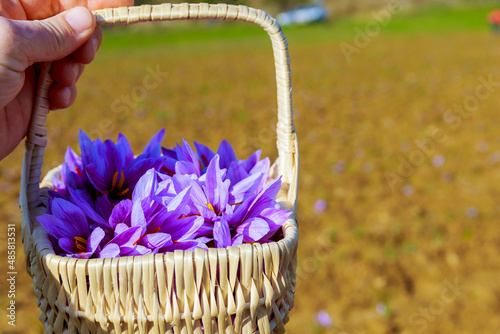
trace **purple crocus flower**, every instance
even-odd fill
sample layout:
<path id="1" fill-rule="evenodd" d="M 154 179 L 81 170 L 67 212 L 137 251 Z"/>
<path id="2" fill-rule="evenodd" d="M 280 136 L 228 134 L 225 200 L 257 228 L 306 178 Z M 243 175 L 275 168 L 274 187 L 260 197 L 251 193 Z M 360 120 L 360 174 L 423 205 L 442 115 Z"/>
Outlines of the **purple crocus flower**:
<path id="1" fill-rule="evenodd" d="M 68 194 L 67 193 L 67 188 L 71 187 L 75 189 L 85 189 L 89 182 L 86 176 L 83 171 L 84 169 L 81 158 L 68 146 L 65 156 L 65 163 L 62 164 L 61 172 L 55 175 L 53 179 L 53 185 L 55 190 L 64 195 Z"/>
<path id="2" fill-rule="evenodd" d="M 171 176 L 175 174 L 184 174 L 188 175 L 193 174 L 199 177 L 201 175 L 200 162 L 198 157 L 187 142 L 186 140 L 183 140 L 183 145 L 181 146 L 178 145 L 173 149 L 162 148 L 163 155 L 166 157 L 166 161 L 164 163 L 161 170 L 168 175 Z"/>
<path id="3" fill-rule="evenodd" d="M 51 236 L 56 252 L 64 255 L 82 258 L 130 256 L 198 248 L 236 246 L 243 243 L 266 242 L 273 240 L 290 215 L 290 211 L 282 210 L 275 197 L 281 186 L 281 179 L 269 180 L 270 162 L 268 158 L 260 160 L 261 151 L 257 151 L 246 160 L 238 160 L 232 147 L 227 141 L 222 141 L 216 153 L 205 146 L 195 142 L 196 153 L 186 141 L 172 149 L 161 148 L 164 129 L 154 136 L 140 155 L 135 158 L 127 138 L 120 134 L 117 142 L 96 140 L 92 141 L 82 130 L 79 137 L 81 158 L 68 147 L 61 173 L 53 181 L 55 192 L 49 192 L 47 214 L 39 217 L 40 223 Z"/>
<path id="4" fill-rule="evenodd" d="M 217 153 L 212 159 L 207 168 L 206 174 L 199 178 L 186 175 L 175 175 L 172 179 L 174 187 L 177 191 L 189 187 L 191 188 L 191 200 L 189 204 L 189 216 L 201 216 L 205 222 L 199 232 L 201 236 L 213 238 L 216 247 L 223 247 L 239 245 L 244 242 L 268 242 L 289 217 L 290 212 L 281 209 L 274 199 L 281 186 L 281 178 L 267 185 L 260 193 L 258 189 L 265 174 L 254 174 L 242 180 L 231 189 L 229 180 L 225 178 L 225 170 L 219 167 L 219 156 Z"/>
<path id="5" fill-rule="evenodd" d="M 75 205 L 68 201 L 60 198 L 54 198 L 50 203 L 50 210 L 51 214 L 46 214 L 37 218 L 42 227 L 55 239 L 62 250 L 65 256 L 80 258 L 90 258 L 99 253 L 100 249 L 100 242 L 104 239 L 105 233 L 102 228 L 97 227 L 91 233 L 87 219 L 83 211 Z"/>
<path id="6" fill-rule="evenodd" d="M 160 171 L 170 176 L 176 174 L 195 175 L 199 177 L 205 174 L 210 163 L 216 154 L 206 146 L 196 142 L 194 142 L 196 149 L 196 154 L 186 140 L 183 140 L 183 146 L 178 145 L 173 149 L 162 148 L 163 155 L 167 158 Z M 233 185 L 239 182 L 250 175 L 260 173 L 267 175 L 269 174 L 270 162 L 268 158 L 260 160 L 261 150 L 257 151 L 246 160 L 237 160 L 233 147 L 226 141 L 222 141 L 218 149 L 217 154 L 220 160 L 219 163 L 220 169 L 227 169 L 227 177 Z M 267 180 L 263 179 L 260 189 L 261 191 Z"/>
<path id="7" fill-rule="evenodd" d="M 332 325 L 332 319 L 327 311 L 323 310 L 317 313 L 317 321 L 322 327 L 327 328 L 331 327 Z"/>
<path id="8" fill-rule="evenodd" d="M 80 145 L 82 148 L 82 159 L 85 166 L 85 172 L 95 189 L 103 195 L 112 203 L 116 203 L 125 198 L 130 198 L 136 183 L 143 174 L 148 170 L 152 168 L 159 168 L 163 162 L 163 158 L 159 157 L 160 145 L 164 133 L 164 129 L 154 136 L 147 146 L 143 154 L 134 159 L 133 153 L 127 140 L 121 133 L 116 144 L 109 140 L 103 142 L 98 139 L 93 142 L 82 132 L 80 134 Z"/>
<path id="9" fill-rule="evenodd" d="M 194 239 L 204 220 L 200 217 L 189 217 L 185 216 L 191 188 L 187 188 L 175 194 L 171 193 L 172 187 L 168 186 L 169 181 L 158 182 L 159 178 L 154 168 L 148 171 L 138 181 L 131 200 L 124 200 L 115 207 L 110 217 L 109 223 L 113 229 L 122 233 L 131 229 L 135 229 L 124 236 L 118 234 L 113 242 L 119 246 L 121 255 L 145 254 L 149 252 L 163 252 L 178 249 L 190 249 L 199 246 L 200 242 Z"/>
<path id="10" fill-rule="evenodd" d="M 236 234 L 234 238 L 242 242 L 269 242 L 273 236 L 284 224 L 292 212 L 281 209 L 279 204 L 274 200 L 281 186 L 281 177 L 265 186 L 264 191 L 252 196 L 236 207 L 233 214 L 229 218 L 228 223 L 231 228 L 235 230 Z"/>

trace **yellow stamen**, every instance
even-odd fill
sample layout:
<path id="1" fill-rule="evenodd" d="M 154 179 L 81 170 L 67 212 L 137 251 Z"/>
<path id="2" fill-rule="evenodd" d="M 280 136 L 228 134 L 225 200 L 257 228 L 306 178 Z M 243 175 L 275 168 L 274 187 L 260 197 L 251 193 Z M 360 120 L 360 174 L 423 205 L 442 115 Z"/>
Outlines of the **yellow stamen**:
<path id="1" fill-rule="evenodd" d="M 209 209 L 215 213 L 215 211 L 213 205 L 210 203 L 206 203 L 208 204 L 205 204 Z"/>
<path id="2" fill-rule="evenodd" d="M 118 178 L 118 173 L 119 175 L 118 170 L 116 173 L 115 171 L 112 181 L 112 189 L 111 187 L 110 192 L 116 188 L 116 186 Z"/>
<path id="3" fill-rule="evenodd" d="M 83 253 L 87 251 L 87 240 L 81 237 L 76 236 L 74 237 L 75 241 L 75 248 L 81 253 Z"/>
<path id="4" fill-rule="evenodd" d="M 124 172 L 122 169 L 121 173 L 120 180 L 118 184 L 118 187 L 116 188 L 121 189 L 123 185 L 125 180 L 124 177 Z"/>
<path id="5" fill-rule="evenodd" d="M 119 193 L 117 196 L 123 196 L 127 194 L 130 190 L 131 189 L 127 188 L 126 189 Z"/>

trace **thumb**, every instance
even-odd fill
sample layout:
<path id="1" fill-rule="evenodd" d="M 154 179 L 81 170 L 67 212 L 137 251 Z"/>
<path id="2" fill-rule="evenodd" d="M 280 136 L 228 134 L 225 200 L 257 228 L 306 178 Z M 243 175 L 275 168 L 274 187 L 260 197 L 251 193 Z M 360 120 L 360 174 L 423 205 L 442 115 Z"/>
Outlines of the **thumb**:
<path id="1" fill-rule="evenodd" d="M 36 62 L 51 61 L 59 60 L 70 54 L 83 44 L 92 34 L 96 24 L 95 19 L 91 12 L 86 7 L 75 7 L 75 8 L 44 20 L 36 21 L 14 21 L 15 29 L 15 34 L 18 39 L 18 45 L 20 53 L 26 57 L 27 67 Z"/>

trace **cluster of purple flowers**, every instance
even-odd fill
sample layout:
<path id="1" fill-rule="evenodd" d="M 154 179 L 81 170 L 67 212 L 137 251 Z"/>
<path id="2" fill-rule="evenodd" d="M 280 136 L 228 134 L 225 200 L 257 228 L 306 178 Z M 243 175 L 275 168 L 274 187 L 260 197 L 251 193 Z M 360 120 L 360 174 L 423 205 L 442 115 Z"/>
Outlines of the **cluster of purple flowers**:
<path id="1" fill-rule="evenodd" d="M 185 140 L 173 149 L 161 148 L 161 142 L 165 132 L 164 128 L 154 136 L 140 155 L 135 157 L 127 138 L 120 134 L 117 142 L 97 140 L 93 141 L 81 130 L 79 138 L 81 158 L 69 147 L 61 171 L 54 176 L 47 207 L 47 214 L 38 217 L 38 221 L 50 236 L 56 253 L 65 256 L 80 258 L 100 258 L 141 255 L 199 248 L 236 246 L 243 243 L 270 242 L 280 237 L 281 228 L 290 215 L 290 211 L 282 210 L 275 199 L 281 185 L 281 179 L 272 180 L 268 178 L 270 165 L 269 158 L 260 160 L 261 151 L 257 151 L 246 160 L 238 160 L 230 144 L 223 140 L 216 154 L 207 147 L 195 142 L 196 153 Z"/>

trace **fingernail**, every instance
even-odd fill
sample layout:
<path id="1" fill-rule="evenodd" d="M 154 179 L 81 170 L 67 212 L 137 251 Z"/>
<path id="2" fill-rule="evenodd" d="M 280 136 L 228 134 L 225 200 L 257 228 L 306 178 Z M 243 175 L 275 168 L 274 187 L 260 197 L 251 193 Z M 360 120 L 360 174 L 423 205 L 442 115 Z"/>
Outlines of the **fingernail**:
<path id="1" fill-rule="evenodd" d="M 93 20 L 89 11 L 89 10 L 83 7 L 77 7 L 70 10 L 65 16 L 66 20 L 76 33 L 82 33 L 92 28 Z"/>

